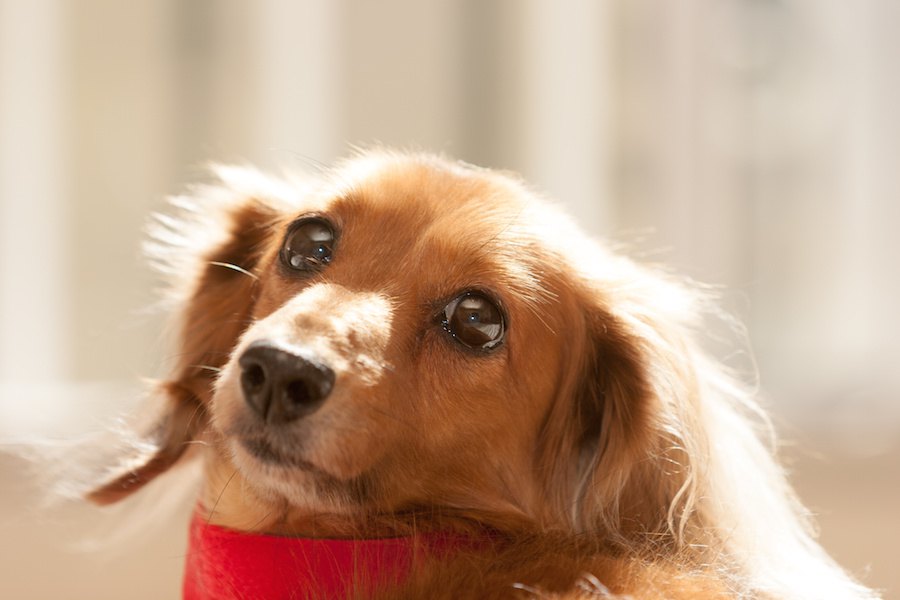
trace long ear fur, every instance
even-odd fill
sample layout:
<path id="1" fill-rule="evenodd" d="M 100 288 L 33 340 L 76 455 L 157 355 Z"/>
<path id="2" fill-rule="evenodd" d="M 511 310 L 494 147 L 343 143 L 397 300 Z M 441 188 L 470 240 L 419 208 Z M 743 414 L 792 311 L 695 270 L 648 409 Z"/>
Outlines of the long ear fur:
<path id="1" fill-rule="evenodd" d="M 562 506 L 570 508 L 570 526 L 576 531 L 592 531 L 627 551 L 659 557 L 669 553 L 683 563 L 732 565 L 723 575 L 732 579 L 736 588 L 749 593 L 794 598 L 872 598 L 877 597 L 846 575 L 815 541 L 808 516 L 796 499 L 766 440 L 774 437 L 752 394 L 716 362 L 707 358 L 695 339 L 701 316 L 711 305 L 702 293 L 622 259 L 608 257 L 601 267 L 584 270 L 582 341 L 571 346 L 582 358 L 562 388 L 561 406 L 568 404 L 570 426 L 554 425 L 557 449 L 568 445 L 573 459 L 568 472 L 555 471 L 555 488 L 567 490 Z"/>
<path id="2" fill-rule="evenodd" d="M 672 361 L 684 350 L 672 347 L 654 327 L 645 308 L 639 315 L 622 312 L 619 306 L 638 306 L 633 302 L 620 304 L 613 286 L 590 283 L 580 294 L 579 318 L 572 328 L 582 335 L 571 335 L 568 348 L 571 370 L 563 380 L 554 409 L 546 425 L 540 472 L 551 473 L 548 489 L 556 490 L 558 511 L 567 514 L 567 526 L 577 532 L 596 532 L 608 543 L 633 547 L 640 540 L 652 535 L 658 541 L 678 526 L 670 526 L 674 500 L 691 485 L 692 477 L 678 433 L 682 429 L 668 422 L 672 394 L 659 388 L 661 383 L 690 386 L 691 373 Z M 573 457 L 568 463 L 559 460 L 560 455 Z"/>
<path id="3" fill-rule="evenodd" d="M 296 189 L 246 169 L 220 168 L 216 170 L 220 182 L 193 190 L 190 196 L 172 198 L 171 202 L 180 212 L 177 216 L 157 215 L 150 229 L 151 241 L 145 246 L 153 262 L 169 278 L 168 301 L 180 307 L 176 352 L 177 360 L 168 377 L 157 385 L 153 397 L 164 406 L 160 414 L 146 430 L 124 434 L 134 438 L 126 440 L 86 497 L 95 503 L 108 504 L 126 497 L 175 464 L 184 454 L 190 443 L 202 436 L 207 426 L 207 409 L 214 380 L 248 322 L 255 298 L 258 277 L 254 274 L 272 233 Z"/>

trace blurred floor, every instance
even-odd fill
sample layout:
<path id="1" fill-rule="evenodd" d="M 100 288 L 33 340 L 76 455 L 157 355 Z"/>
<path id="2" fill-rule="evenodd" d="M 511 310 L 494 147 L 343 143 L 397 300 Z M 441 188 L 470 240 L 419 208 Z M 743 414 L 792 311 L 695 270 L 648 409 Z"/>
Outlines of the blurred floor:
<path id="1" fill-rule="evenodd" d="M 869 586 L 883 591 L 885 600 L 900 600 L 900 572 L 898 568 L 897 545 L 900 535 L 900 447 L 891 452 L 877 457 L 853 458 L 840 458 L 833 456 L 814 458 L 797 454 L 793 460 L 793 481 L 801 498 L 817 517 L 821 542 L 835 559 Z"/>
<path id="2" fill-rule="evenodd" d="M 18 459 L 0 455 L 0 544 L 0 598 L 22 600 L 45 600 L 53 598 L 90 598 L 96 600 L 119 600 L 125 598 L 136 600 L 160 600 L 180 597 L 180 581 L 186 546 L 186 520 L 155 524 L 148 535 L 138 541 L 95 552 L 80 550 L 77 545 L 103 533 L 105 516 L 92 507 L 76 506 L 50 510 L 41 510 L 39 490 L 27 483 L 26 464 Z"/>

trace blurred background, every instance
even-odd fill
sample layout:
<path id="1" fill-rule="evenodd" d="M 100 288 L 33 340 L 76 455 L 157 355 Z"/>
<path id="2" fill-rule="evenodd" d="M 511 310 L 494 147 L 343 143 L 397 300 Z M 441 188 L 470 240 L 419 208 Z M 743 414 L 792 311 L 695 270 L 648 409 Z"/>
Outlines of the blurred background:
<path id="1" fill-rule="evenodd" d="M 0 440 L 69 436 L 98 428 L 138 398 L 140 377 L 158 375 L 171 363 L 159 334 L 164 317 L 150 312 L 154 279 L 138 253 L 143 223 L 165 196 L 202 177 L 208 160 L 300 169 L 348 154 L 351 144 L 377 142 L 444 152 L 476 164 L 514 170 L 569 207 L 584 227 L 644 260 L 662 263 L 699 280 L 722 287 L 723 303 L 747 325 L 761 385 L 785 441 L 783 452 L 803 500 L 819 515 L 823 543 L 842 564 L 890 598 L 900 598 L 895 548 L 900 535 L 900 240 L 900 4 L 891 0 L 495 0 L 294 0 L 145 0 L 0 0 Z M 176 598 L 184 550 L 184 523 L 163 525 L 140 547 L 98 557 L 71 547 L 98 523 L 82 508 L 51 517 L 35 507 L 36 492 L 18 459 L 0 458 L 0 597 Z"/>

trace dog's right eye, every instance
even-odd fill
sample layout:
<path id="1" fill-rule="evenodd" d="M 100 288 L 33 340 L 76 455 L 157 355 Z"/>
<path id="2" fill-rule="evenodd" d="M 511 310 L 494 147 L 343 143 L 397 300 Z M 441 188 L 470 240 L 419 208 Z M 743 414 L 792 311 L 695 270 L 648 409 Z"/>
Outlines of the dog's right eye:
<path id="1" fill-rule="evenodd" d="M 292 225 L 285 239 L 281 254 L 282 262 L 289 268 L 300 271 L 311 271 L 316 270 L 332 261 L 335 238 L 334 231 L 330 224 L 321 218 L 306 218 L 298 221 Z"/>
<path id="2" fill-rule="evenodd" d="M 446 306 L 442 312 L 441 324 L 444 330 L 465 347 L 475 350 L 490 351 L 500 345 L 504 339 L 506 328 L 503 313 L 496 303 L 485 294 L 475 291 L 470 291 L 464 293 L 453 300 Z"/>

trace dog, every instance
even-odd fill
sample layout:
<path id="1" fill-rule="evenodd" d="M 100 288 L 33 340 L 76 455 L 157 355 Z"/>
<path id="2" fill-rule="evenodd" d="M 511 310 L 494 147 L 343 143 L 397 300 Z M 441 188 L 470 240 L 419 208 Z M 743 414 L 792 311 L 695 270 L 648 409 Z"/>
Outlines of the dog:
<path id="1" fill-rule="evenodd" d="M 185 597 L 261 597 L 520 598 L 874 598 L 824 553 L 771 450 L 753 394 L 700 348 L 699 333 L 711 304 L 706 292 L 660 270 L 640 265 L 587 238 L 555 205 L 541 198 L 517 177 L 430 155 L 373 148 L 313 177 L 271 177 L 249 168 L 217 168 L 217 180 L 172 200 L 177 214 L 157 217 L 147 250 L 172 283 L 167 293 L 178 315 L 177 363 L 153 394 L 160 413 L 93 477 L 85 497 L 101 505 L 123 500 L 179 462 L 202 460 L 203 478 L 185 577 Z M 346 551 L 349 561 L 323 575 L 318 559 Z M 314 544 L 303 560 L 313 572 L 294 570 L 300 542 Z M 260 591 L 277 575 L 281 591 Z M 315 587 L 324 578 L 336 579 L 338 588 Z"/>

